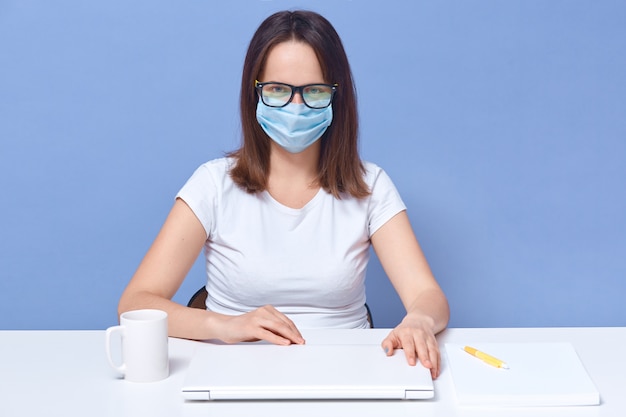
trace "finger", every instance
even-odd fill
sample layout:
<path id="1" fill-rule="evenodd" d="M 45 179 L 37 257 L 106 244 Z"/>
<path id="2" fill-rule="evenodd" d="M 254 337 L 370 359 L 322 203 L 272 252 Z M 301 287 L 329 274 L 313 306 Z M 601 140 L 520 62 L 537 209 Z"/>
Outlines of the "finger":
<path id="1" fill-rule="evenodd" d="M 276 322 L 277 321 L 264 318 L 259 318 L 252 323 L 247 332 L 250 336 L 245 341 L 264 340 L 274 344 L 283 345 L 289 345 L 295 343 L 289 336 L 284 329 L 284 325 Z"/>
<path id="2" fill-rule="evenodd" d="M 429 344 L 429 348 L 431 360 L 432 364 L 433 362 L 433 366 L 431 369 L 431 374 L 434 380 L 439 376 L 441 368 L 441 356 L 438 345 L 436 339 Z"/>
<path id="3" fill-rule="evenodd" d="M 280 335 L 270 330 L 262 328 L 259 328 L 257 332 L 256 331 L 256 336 L 258 340 L 264 340 L 268 342 L 273 344 L 286 346 L 294 343 L 291 340 Z"/>
<path id="4" fill-rule="evenodd" d="M 422 339 L 415 343 L 415 351 L 423 366 L 432 370 L 433 366 L 429 349 L 427 342 Z"/>
<path id="5" fill-rule="evenodd" d="M 301 333 L 293 321 L 290 319 L 283 313 L 277 310 L 273 307 L 270 307 L 273 309 L 273 313 L 277 318 L 281 325 L 281 332 L 280 334 L 286 337 L 294 343 L 299 344 L 304 344 L 305 341 Z"/>
<path id="6" fill-rule="evenodd" d="M 289 343 L 301 344 L 305 343 L 304 339 L 293 321 L 289 319 L 286 315 L 277 310 L 272 306 L 266 306 L 259 309 L 262 316 L 262 318 L 259 323 L 261 327 L 289 341 Z"/>
<path id="7" fill-rule="evenodd" d="M 401 342 L 405 355 L 407 361 L 410 366 L 416 365 L 417 361 L 417 357 L 418 357 L 416 349 L 416 343 L 412 336 L 406 336 L 401 338 Z"/>
<path id="8" fill-rule="evenodd" d="M 424 341 L 422 340 L 416 343 L 416 351 L 419 359 L 423 366 L 429 369 L 434 380 L 439 374 L 440 354 L 437 342 L 435 338 L 429 338 Z"/>
<path id="9" fill-rule="evenodd" d="M 296 329 L 295 331 L 284 323 L 280 322 L 273 321 L 262 326 L 264 330 L 268 331 L 286 340 L 291 344 L 304 344 L 305 342 L 301 335 Z"/>
<path id="10" fill-rule="evenodd" d="M 395 342 L 394 344 L 394 339 L 392 335 L 390 334 L 385 338 L 381 344 L 381 346 L 387 356 L 393 356 L 396 344 Z"/>
<path id="11" fill-rule="evenodd" d="M 297 327 L 294 322 L 285 315 L 277 310 L 275 310 L 279 317 L 283 325 L 287 328 L 289 332 L 292 336 L 292 340 L 297 343 L 304 343 L 304 339 L 302 335 Z"/>

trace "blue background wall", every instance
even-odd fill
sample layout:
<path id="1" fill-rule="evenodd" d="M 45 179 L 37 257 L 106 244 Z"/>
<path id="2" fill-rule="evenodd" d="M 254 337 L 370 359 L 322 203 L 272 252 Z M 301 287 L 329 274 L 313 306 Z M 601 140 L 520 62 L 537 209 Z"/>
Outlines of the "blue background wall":
<path id="1" fill-rule="evenodd" d="M 0 329 L 100 329 L 115 323 L 117 300 L 170 209 L 175 193 L 199 164 L 239 146 L 237 103 L 240 71 L 248 41 L 259 23 L 273 11 L 296 7 L 316 10 L 330 19 L 342 37 L 351 61 L 359 95 L 362 157 L 385 167 L 402 193 L 417 234 L 434 271 L 449 298 L 452 311 L 451 326 L 527 326 L 626 325 L 626 23 L 626 2 L 565 0 L 451 1 L 159 1 L 0 0 Z M 378 326 L 394 326 L 404 311 L 376 260 L 369 269 L 368 298 Z M 183 303 L 203 282 L 202 264 L 198 262 L 175 298 Z"/>

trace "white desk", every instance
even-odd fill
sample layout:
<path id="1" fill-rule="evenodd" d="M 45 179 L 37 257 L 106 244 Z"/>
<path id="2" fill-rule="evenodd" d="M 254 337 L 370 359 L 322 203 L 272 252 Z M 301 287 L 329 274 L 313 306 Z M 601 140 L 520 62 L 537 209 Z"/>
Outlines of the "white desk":
<path id="1" fill-rule="evenodd" d="M 279 416 L 286 415 L 302 417 L 366 416 L 437 416 L 441 417 L 458 416 L 504 417 L 508 416 L 551 417 L 603 416 L 620 417 L 626 414 L 626 328 L 537 328 L 533 329 L 448 329 L 439 336 L 439 342 L 521 342 L 525 341 L 548 342 L 568 341 L 572 343 L 601 394 L 602 405 L 593 407 L 517 408 L 461 408 L 456 405 L 451 377 L 444 358 L 442 374 L 435 382 L 435 399 L 426 401 L 280 401 L 230 402 L 185 402 L 179 392 L 196 342 L 170 338 L 170 377 L 161 382 L 145 384 L 130 383 L 118 378 L 105 360 L 103 331 L 0 331 L 0 417 L 25 416 L 169 416 Z M 365 330 L 303 331 L 308 343 L 379 343 L 388 331 L 384 329 Z"/>

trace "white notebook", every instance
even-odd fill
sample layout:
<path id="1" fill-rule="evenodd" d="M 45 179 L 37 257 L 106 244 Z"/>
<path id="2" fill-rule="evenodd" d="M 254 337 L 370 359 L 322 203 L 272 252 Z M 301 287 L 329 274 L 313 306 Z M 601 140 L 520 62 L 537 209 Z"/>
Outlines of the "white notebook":
<path id="1" fill-rule="evenodd" d="M 510 369 L 502 369 L 491 366 L 464 351 L 464 345 L 447 343 L 445 348 L 458 402 L 462 405 L 526 406 L 564 406 L 597 405 L 601 402 L 599 393 L 571 344 L 567 343 L 477 343 L 473 344 L 468 342 L 470 346 L 489 354 L 507 363 Z"/>
<path id="2" fill-rule="evenodd" d="M 248 400 L 271 399 L 425 399 L 434 397 L 434 386 L 429 371 L 419 363 L 415 366 L 409 366 L 402 350 L 397 350 L 393 356 L 387 357 L 379 345 L 300 345 L 280 346 L 268 344 L 257 344 L 221 345 L 200 343 L 191 361 L 182 390 L 183 396 L 190 400 Z"/>

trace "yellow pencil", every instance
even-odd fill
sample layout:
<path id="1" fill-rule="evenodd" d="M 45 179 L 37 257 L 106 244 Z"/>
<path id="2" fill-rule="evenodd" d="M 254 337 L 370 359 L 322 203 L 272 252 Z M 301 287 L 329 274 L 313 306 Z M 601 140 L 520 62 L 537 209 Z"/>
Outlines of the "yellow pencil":
<path id="1" fill-rule="evenodd" d="M 505 369 L 509 369 L 508 365 L 503 361 L 469 346 L 464 346 L 463 350 L 472 355 L 480 359 L 486 363 L 492 366 L 499 368 Z"/>

